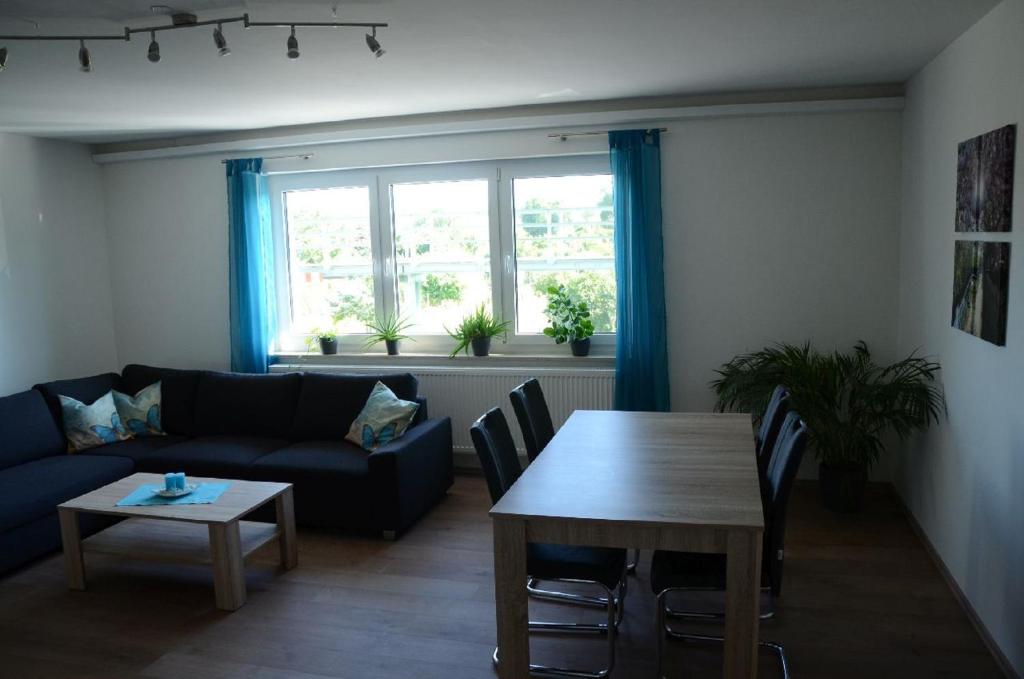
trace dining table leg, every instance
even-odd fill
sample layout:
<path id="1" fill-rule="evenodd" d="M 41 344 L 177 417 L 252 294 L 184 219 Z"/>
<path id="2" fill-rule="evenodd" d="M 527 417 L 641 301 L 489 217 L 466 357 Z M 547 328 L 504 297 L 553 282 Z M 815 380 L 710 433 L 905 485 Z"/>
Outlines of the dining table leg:
<path id="1" fill-rule="evenodd" d="M 528 605 L 526 582 L 526 539 L 525 522 L 518 519 L 496 518 L 493 523 L 495 592 L 498 655 L 499 653 L 498 676 L 502 679 L 526 679 L 529 675 L 530 658 L 529 652 Z"/>
<path id="2" fill-rule="evenodd" d="M 734 530 L 729 532 L 727 543 L 726 578 L 726 604 L 724 666 L 724 678 L 729 679 L 756 679 L 758 668 L 758 654 L 762 532 L 751 530 Z"/>

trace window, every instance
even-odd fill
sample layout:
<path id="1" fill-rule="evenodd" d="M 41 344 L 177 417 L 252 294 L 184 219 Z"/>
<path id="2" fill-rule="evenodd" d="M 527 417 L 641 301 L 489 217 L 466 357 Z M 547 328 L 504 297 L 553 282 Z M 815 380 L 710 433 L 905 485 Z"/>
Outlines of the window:
<path id="1" fill-rule="evenodd" d="M 332 328 L 338 332 L 342 351 L 362 352 L 369 321 L 394 312 L 411 322 L 408 332 L 416 341 L 404 348 L 409 353 L 447 353 L 453 344 L 446 331 L 479 306 L 512 323 L 507 344 L 495 346 L 495 353 L 566 353 L 541 334 L 545 324 L 546 290 L 563 284 L 573 296 L 590 304 L 596 329 L 595 353 L 612 346 L 616 326 L 612 186 L 606 155 L 392 168 L 375 170 L 272 174 L 273 215 L 278 268 L 279 348 L 286 351 L 303 351 L 312 332 Z"/>

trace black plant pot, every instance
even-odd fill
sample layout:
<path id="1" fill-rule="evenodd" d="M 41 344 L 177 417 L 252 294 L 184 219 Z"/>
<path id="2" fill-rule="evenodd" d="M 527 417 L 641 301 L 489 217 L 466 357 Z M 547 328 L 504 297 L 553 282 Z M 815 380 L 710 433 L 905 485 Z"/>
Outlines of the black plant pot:
<path id="1" fill-rule="evenodd" d="M 399 355 L 399 340 L 385 340 L 387 355 L 391 356 L 395 356 Z"/>
<path id="2" fill-rule="evenodd" d="M 330 339 L 320 337 L 319 342 L 322 354 L 329 355 L 337 354 L 338 342 L 336 338 Z"/>
<path id="3" fill-rule="evenodd" d="M 582 339 L 574 339 L 569 342 L 571 350 L 573 356 L 578 357 L 584 357 L 589 355 L 591 344 L 591 339 L 590 337 Z"/>
<path id="4" fill-rule="evenodd" d="M 839 513 L 855 513 L 861 510 L 867 482 L 867 465 L 849 464 L 832 465 L 820 464 L 819 469 L 819 483 L 821 491 L 823 505 L 829 510 Z"/>
<path id="5" fill-rule="evenodd" d="M 471 340 L 471 347 L 474 356 L 480 357 L 484 357 L 489 355 L 492 337 L 476 337 Z"/>

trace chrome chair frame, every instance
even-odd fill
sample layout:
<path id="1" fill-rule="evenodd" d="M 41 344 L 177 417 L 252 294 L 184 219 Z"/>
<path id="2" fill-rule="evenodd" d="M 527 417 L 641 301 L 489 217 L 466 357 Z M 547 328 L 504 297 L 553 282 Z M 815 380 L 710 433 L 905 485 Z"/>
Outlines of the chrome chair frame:
<path id="1" fill-rule="evenodd" d="M 555 633 L 570 633 L 591 632 L 608 635 L 608 664 L 604 669 L 592 671 L 534 664 L 530 664 L 530 673 L 535 676 L 546 677 L 569 677 L 579 679 L 606 679 L 614 668 L 616 655 L 615 648 L 617 630 L 623 618 L 625 599 L 628 586 L 628 581 L 624 568 L 616 593 L 602 583 L 590 580 L 568 579 L 552 579 L 553 582 L 594 585 L 605 590 L 605 597 L 583 597 L 602 602 L 607 612 L 607 621 L 603 623 L 571 623 L 531 621 L 527 625 L 530 632 Z M 497 646 L 491 658 L 496 667 L 499 662 L 499 649 Z M 566 601 L 560 597 L 551 597 L 551 600 L 564 603 Z M 554 595 L 579 596 L 584 595 L 567 595 L 554 591 Z"/>
<path id="2" fill-rule="evenodd" d="M 725 616 L 724 612 L 689 611 L 685 610 L 673 609 L 666 601 L 665 606 L 666 617 L 673 619 L 682 619 L 698 621 L 713 621 L 724 620 Z M 710 587 L 675 587 L 665 591 L 682 592 L 712 592 L 725 593 L 721 589 Z M 759 615 L 759 620 L 768 620 L 775 617 L 775 597 L 770 597 L 770 608 L 766 611 L 762 611 Z M 770 594 L 772 590 L 770 586 L 761 586 L 760 592 Z"/>
<path id="3" fill-rule="evenodd" d="M 673 638 L 685 641 L 724 644 L 724 636 L 691 633 L 673 630 L 668 623 L 669 611 L 666 598 L 669 593 L 676 591 L 695 591 L 695 588 L 668 588 L 658 593 L 656 605 L 657 653 L 657 675 L 660 679 L 664 676 L 662 672 L 664 644 L 666 635 Z M 779 663 L 783 679 L 790 679 L 788 663 L 783 646 L 775 642 L 758 640 L 758 644 L 760 648 L 768 649 L 775 655 Z M 691 618 L 697 620 L 702 620 L 724 618 L 724 615 L 708 614 L 702 618 Z M 676 615 L 675 617 L 691 617 L 684 615 Z M 761 619 L 765 619 L 765 615 L 761 614 Z M 774 614 L 773 610 L 769 616 Z"/>

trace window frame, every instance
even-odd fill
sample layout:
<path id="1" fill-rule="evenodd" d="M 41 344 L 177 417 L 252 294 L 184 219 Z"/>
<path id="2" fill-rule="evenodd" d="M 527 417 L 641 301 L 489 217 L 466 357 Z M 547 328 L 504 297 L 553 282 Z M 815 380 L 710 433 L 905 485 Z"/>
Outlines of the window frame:
<path id="1" fill-rule="evenodd" d="M 569 350 L 541 334 L 516 332 L 516 263 L 513 183 L 515 179 L 586 175 L 611 174 L 609 157 L 606 153 L 507 160 L 443 163 L 342 170 L 327 170 L 270 174 L 268 179 L 271 199 L 271 214 L 275 252 L 276 299 L 280 331 L 274 345 L 280 353 L 307 352 L 306 344 L 291 327 L 291 256 L 284 208 L 286 192 L 360 186 L 368 187 L 375 311 L 380 317 L 396 310 L 399 297 L 393 216 L 393 184 L 473 180 L 487 180 L 488 186 L 489 252 L 490 256 L 492 309 L 513 324 L 506 343 L 495 342 L 493 353 L 511 355 L 567 355 Z M 413 335 L 414 342 L 404 344 L 403 351 L 410 354 L 448 355 L 455 344 L 448 335 Z M 366 335 L 339 335 L 339 353 L 377 353 L 377 348 L 365 349 Z M 592 356 L 609 356 L 614 354 L 615 333 L 593 335 Z"/>

